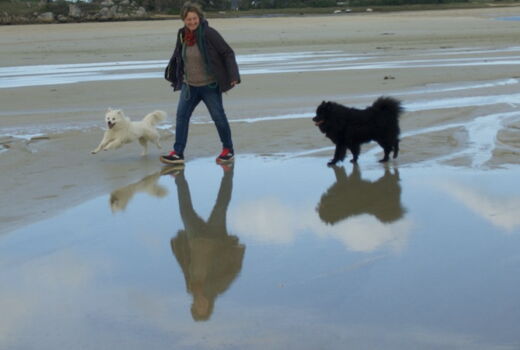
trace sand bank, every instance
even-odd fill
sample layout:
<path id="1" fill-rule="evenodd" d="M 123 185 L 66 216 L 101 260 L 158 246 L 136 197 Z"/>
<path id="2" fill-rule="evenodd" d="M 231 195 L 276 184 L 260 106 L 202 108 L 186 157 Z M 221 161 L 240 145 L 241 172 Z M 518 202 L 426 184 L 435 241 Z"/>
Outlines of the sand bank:
<path id="1" fill-rule="evenodd" d="M 500 17 L 519 15 L 520 7 L 489 9 L 300 17 L 215 19 L 209 23 L 219 30 L 235 49 L 238 56 L 250 58 L 261 54 L 338 52 L 355 60 L 325 69 L 331 62 L 310 59 L 305 70 L 243 74 L 243 84 L 225 96 L 225 105 L 232 127 L 237 153 L 266 156 L 330 155 L 330 144 L 313 126 L 308 117 L 320 101 L 329 99 L 361 107 L 367 105 L 378 95 L 385 94 L 400 97 L 409 108 L 402 121 L 403 136 L 399 166 L 437 161 L 466 167 L 490 167 L 516 165 L 520 154 L 519 133 L 520 119 L 515 97 L 519 94 L 520 22 L 496 20 Z M 140 158 L 138 145 L 93 156 L 89 152 L 101 140 L 103 114 L 107 107 L 121 107 L 135 120 L 154 108 L 167 110 L 171 126 L 178 96 L 160 76 L 162 68 L 149 68 L 158 78 L 91 81 L 69 84 L 2 88 L 0 96 L 0 140 L 5 148 L 0 152 L 1 232 L 54 214 L 70 206 L 136 181 L 161 168 L 157 158 L 162 151 L 153 149 L 148 157 Z M 134 61 L 159 61 L 168 59 L 180 20 L 162 21 L 13 26 L 0 28 L 0 43 L 3 53 L 0 59 L 0 68 L 25 66 Z M 187 159 L 216 155 L 220 148 L 216 134 L 203 106 L 194 115 L 202 123 L 191 126 Z M 168 149 L 174 140 L 170 129 L 161 130 L 163 149 Z M 362 162 L 375 166 L 375 157 L 362 157 Z"/>

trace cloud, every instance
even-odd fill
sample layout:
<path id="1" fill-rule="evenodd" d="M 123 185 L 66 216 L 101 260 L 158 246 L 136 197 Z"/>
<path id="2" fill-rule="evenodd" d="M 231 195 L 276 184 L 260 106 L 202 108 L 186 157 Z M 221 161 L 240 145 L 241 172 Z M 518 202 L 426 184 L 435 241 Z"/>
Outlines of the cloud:
<path id="1" fill-rule="evenodd" d="M 388 224 L 383 223 L 373 216 L 368 214 L 364 214 L 343 221 L 333 226 L 324 225 L 320 222 L 316 222 L 314 226 L 314 232 L 321 237 L 331 237 L 340 241 L 348 250 L 360 252 L 372 252 L 384 248 L 388 248 L 396 252 L 399 252 L 406 247 L 409 235 L 413 225 L 409 220 L 404 219 Z"/>
<path id="2" fill-rule="evenodd" d="M 293 242 L 297 231 L 304 228 L 305 224 L 301 221 L 297 211 L 286 206 L 275 197 L 266 197 L 253 201 L 244 203 L 230 215 L 233 232 L 239 232 L 243 235 L 251 237 L 260 242 L 281 244 Z"/>
<path id="3" fill-rule="evenodd" d="M 249 237 L 259 242 L 275 244 L 287 244 L 292 243 L 300 232 L 310 231 L 319 237 L 324 239 L 331 238 L 341 242 L 349 251 L 366 252 L 373 252 L 379 249 L 387 248 L 394 251 L 400 251 L 406 246 L 413 224 L 408 220 L 402 219 L 389 224 L 383 223 L 372 215 L 366 214 L 358 215 L 342 221 L 334 225 L 328 225 L 321 221 L 313 208 L 302 208 L 290 207 L 274 197 L 267 197 L 244 203 L 233 209 L 229 216 L 230 223 L 232 230 L 241 236 Z"/>
<path id="4" fill-rule="evenodd" d="M 510 196 L 503 195 L 503 196 L 487 194 L 459 183 L 453 182 L 438 183 L 438 186 L 451 196 L 462 203 L 468 208 L 498 228 L 504 229 L 509 233 L 520 226 L 520 217 L 519 213 L 520 203 L 520 197 Z"/>

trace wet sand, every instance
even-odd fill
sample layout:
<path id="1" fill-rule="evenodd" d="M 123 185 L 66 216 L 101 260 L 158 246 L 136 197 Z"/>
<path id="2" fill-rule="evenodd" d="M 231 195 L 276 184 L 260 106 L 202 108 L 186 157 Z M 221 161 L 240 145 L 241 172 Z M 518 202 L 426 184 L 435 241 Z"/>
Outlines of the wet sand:
<path id="1" fill-rule="evenodd" d="M 503 233 L 513 241 L 501 238 L 496 245 L 517 247 L 519 224 L 512 213 L 519 197 L 509 189 L 520 164 L 520 21 L 502 21 L 499 17 L 520 15 L 520 7 L 488 9 L 280 18 L 215 19 L 210 21 L 234 48 L 241 62 L 242 84 L 224 97 L 237 151 L 235 187 L 229 218 L 233 232 L 246 247 L 242 271 L 234 276 L 240 286 L 225 293 L 215 317 L 219 322 L 201 328 L 213 339 L 204 345 L 225 348 L 283 348 L 288 345 L 311 349 L 326 343 L 317 328 L 314 341 L 292 342 L 291 320 L 305 326 L 304 312 L 297 309 L 304 299 L 327 290 L 311 287 L 314 279 L 370 287 L 356 267 L 387 259 L 387 252 L 419 253 L 410 237 L 419 237 L 420 245 L 428 246 L 428 236 L 468 230 L 465 223 L 484 237 L 487 231 Z M 110 76 L 76 83 L 35 84 L 43 74 L 31 73 L 29 83 L 18 87 L 0 87 L 0 192 L 1 267 L 7 273 L 3 285 L 16 281 L 2 300 L 12 300 L 10 319 L 0 317 L 0 347 L 23 348 L 36 340 L 32 337 L 20 340 L 25 331 L 33 333 L 42 319 L 33 316 L 54 302 L 30 302 L 33 278 L 43 290 L 46 282 L 35 275 L 54 276 L 55 265 L 68 265 L 70 254 L 86 257 L 57 279 L 55 294 L 65 294 L 66 305 L 52 317 L 58 327 L 72 321 L 66 338 L 54 332 L 48 348 L 55 348 L 60 340 L 83 344 L 85 348 L 107 349 L 135 328 L 161 336 L 132 337 L 128 349 L 156 340 L 161 349 L 172 338 L 166 333 L 177 325 L 184 335 L 175 335 L 176 348 L 200 347 L 188 308 L 190 302 L 182 278 L 183 260 L 165 244 L 182 230 L 177 198 L 179 177 L 161 176 L 160 150 L 152 148 L 148 157 L 140 157 L 138 144 L 93 156 L 89 153 L 102 139 L 104 111 L 109 107 L 122 108 L 134 120 L 156 108 L 167 110 L 170 119 L 161 128 L 163 151 L 171 148 L 173 119 L 178 97 L 161 77 L 161 60 L 168 60 L 179 21 L 14 26 L 0 27 L 0 85 L 8 83 L 11 69 L 20 66 L 108 63 L 113 67 L 124 61 L 156 62 L 140 71 L 156 77 L 114 80 Z M 364 145 L 359 166 L 362 175 L 347 186 L 356 203 L 362 201 L 361 187 L 376 192 L 380 185 L 392 194 L 379 200 L 397 199 L 381 209 L 370 203 L 349 209 L 351 214 L 333 212 L 334 193 L 325 195 L 338 175 L 324 165 L 334 150 L 309 119 L 321 100 L 332 100 L 358 107 L 369 105 L 379 94 L 400 97 L 407 110 L 401 121 L 402 136 L 400 157 L 387 170 L 377 162 L 381 150 Z M 483 348 L 518 345 L 514 330 L 490 331 L 481 339 L 474 335 L 490 324 L 476 322 L 465 329 L 463 316 L 448 331 L 441 326 L 441 311 L 414 329 L 413 306 L 407 308 L 408 321 L 395 328 L 417 342 L 401 343 L 391 333 L 379 332 L 389 324 L 376 321 L 378 312 L 397 305 L 375 305 L 365 323 L 334 313 L 333 318 L 353 330 L 326 348 L 339 348 L 347 338 L 359 348 L 371 348 L 393 339 L 391 348 L 417 348 L 405 344 L 439 346 L 424 339 L 444 338 L 448 348 Z M 186 178 L 208 217 L 222 171 L 212 159 L 221 150 L 215 130 L 203 106 L 195 111 L 187 152 Z M 215 337 L 219 324 L 239 323 L 250 325 L 279 317 L 290 312 L 287 323 L 280 321 L 279 332 L 263 327 L 266 343 L 255 337 L 245 345 L 241 340 Z M 435 185 L 456 201 L 449 222 L 441 225 L 427 214 L 439 210 L 429 202 L 436 172 L 450 179 L 464 173 L 458 181 L 441 181 Z M 319 240 L 315 237 L 340 240 L 345 248 L 336 251 L 335 244 L 318 245 L 317 256 L 332 254 L 320 267 L 295 279 L 298 263 Z M 125 312 L 121 302 L 104 315 L 102 307 L 131 284 L 133 270 L 140 272 L 136 284 L 150 289 L 129 296 L 145 309 Z M 98 342 L 87 339 L 92 327 L 82 332 L 88 319 L 63 316 L 78 303 L 86 307 L 77 309 L 77 315 L 94 315 L 94 321 L 105 320 L 118 336 L 105 336 Z M 247 294 L 256 295 L 247 283 L 262 290 L 262 276 L 278 273 L 265 300 L 257 299 L 252 316 L 237 316 L 236 311 L 247 307 Z M 79 288 L 99 285 L 107 289 L 100 307 L 80 297 Z M 165 270 L 161 277 L 175 275 L 174 280 L 148 281 L 144 261 L 159 252 L 149 266 Z M 518 268 L 517 255 L 509 251 L 496 268 L 506 274 Z M 485 270 L 487 258 L 479 262 L 476 253 L 490 242 L 483 238 L 469 247 L 470 261 Z M 19 263 L 47 255 L 47 251 L 58 252 L 41 270 L 31 264 L 10 269 Z M 376 264 L 381 277 L 387 268 L 394 274 L 415 273 L 391 259 L 390 266 Z M 310 307 L 327 312 L 340 297 L 336 291 Z M 97 276 L 107 265 L 129 263 L 114 279 Z M 401 201 L 401 190 L 394 180 L 378 182 L 397 169 L 406 180 L 401 187 L 409 192 Z M 115 261 L 98 251 L 98 243 L 122 251 Z M 514 301 L 497 288 L 486 295 L 505 300 L 499 309 Z M 442 292 L 417 301 L 425 306 L 429 298 L 448 309 L 451 304 L 442 302 Z M 466 272 L 467 264 L 441 280 L 448 284 Z M 462 314 L 479 304 L 455 298 Z M 163 301 L 181 315 L 171 319 L 160 310 Z M 518 281 L 503 279 L 497 285 L 518 291 Z M 331 319 L 324 333 L 334 338 L 340 335 Z M 355 334 L 382 334 L 375 345 Z M 170 215 L 173 211 L 174 230 L 156 220 Z M 342 282 L 334 280 L 346 270 L 358 271 Z M 298 240 L 296 232 L 317 233 L 312 239 Z M 456 290 L 481 286 L 466 279 Z M 298 286 L 279 296 L 276 289 L 293 284 Z M 285 185 L 277 184 L 277 175 L 285 172 L 284 168 L 295 168 L 282 177 Z M 73 279 L 77 275 L 97 274 L 95 280 Z M 146 327 L 131 321 L 146 313 Z M 314 313 L 306 325 L 325 320 Z M 404 281 L 412 286 L 425 282 L 419 278 Z M 346 303 L 340 309 L 347 313 L 356 303 Z M 425 229 L 409 222 L 416 215 Z M 15 272 L 28 275 L 27 280 L 17 281 Z M 411 287 L 405 290 L 412 295 L 424 292 Z M 230 247 L 240 258 L 241 245 Z M 337 267 L 334 259 L 348 259 L 341 266 Z M 455 248 L 448 255 L 457 264 Z M 505 318 L 517 323 L 518 313 Z M 353 302 L 359 291 L 349 290 Z M 433 260 L 442 261 L 440 248 Z M 260 266 L 266 259 L 270 261 L 264 271 Z M 289 260 L 293 267 L 279 270 Z M 485 227 L 473 215 L 488 221 Z M 346 173 L 355 172 L 347 161 Z M 403 297 L 397 304 L 402 306 L 409 301 Z M 172 299 L 163 290 L 174 290 Z M 374 281 L 373 288 L 387 286 Z M 479 303 L 492 302 L 474 296 Z M 435 326 L 423 333 L 427 323 Z M 493 279 L 492 270 L 483 275 Z M 371 305 L 366 298 L 359 305 Z M 229 337 L 233 327 L 224 329 Z"/>

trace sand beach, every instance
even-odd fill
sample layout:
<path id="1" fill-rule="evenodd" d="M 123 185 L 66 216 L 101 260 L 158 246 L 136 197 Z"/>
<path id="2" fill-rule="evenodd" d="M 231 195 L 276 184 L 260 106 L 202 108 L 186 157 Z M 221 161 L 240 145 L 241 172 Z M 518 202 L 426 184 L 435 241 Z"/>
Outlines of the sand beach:
<path id="1" fill-rule="evenodd" d="M 303 17 L 218 19 L 210 21 L 246 61 L 241 64 L 243 83 L 224 97 L 229 120 L 254 120 L 268 116 L 280 117 L 271 122 L 239 122 L 232 124 L 237 152 L 265 154 L 312 150 L 330 145 L 310 124 L 306 117 L 285 120 L 284 115 L 311 114 L 321 101 L 328 99 L 359 107 L 368 106 L 376 96 L 387 94 L 402 98 L 405 104 L 465 95 L 472 89 L 434 91 L 445 87 L 484 82 L 492 84 L 480 89 L 477 96 L 502 94 L 519 83 L 504 86 L 501 82 L 520 78 L 516 69 L 519 41 L 519 22 L 497 19 L 513 16 L 518 7 L 480 10 L 465 10 Z M 172 125 L 178 94 L 173 94 L 167 82 L 161 79 L 164 63 L 169 57 L 180 21 L 161 21 L 13 26 L 3 26 L 0 31 L 2 83 L 21 77 L 30 81 L 17 87 L 3 87 L 0 98 L 3 153 L 0 159 L 2 169 L 2 228 L 43 217 L 48 213 L 144 175 L 148 166 L 157 167 L 158 150 L 145 159 L 139 158 L 137 149 L 92 157 L 89 153 L 102 138 L 103 116 L 108 107 L 121 108 L 133 119 L 140 118 L 149 111 L 159 108 L 167 111 Z M 152 61 L 155 66 L 138 68 L 154 77 L 149 79 L 110 79 L 111 71 L 94 81 L 77 77 L 78 83 L 60 83 L 38 72 L 28 76 L 23 67 L 32 66 L 103 63 L 130 62 Z M 464 147 L 466 142 L 451 128 L 431 134 L 403 138 L 401 164 L 434 158 Z M 403 117 L 402 128 L 406 133 L 422 128 L 475 119 L 483 110 L 477 103 L 468 103 L 449 113 L 428 109 L 412 111 Z M 211 124 L 191 127 L 187 157 L 211 156 L 218 152 L 219 146 Z M 328 61 L 346 55 L 344 62 L 327 67 L 328 62 L 297 60 L 302 52 L 329 53 Z M 517 157 L 501 150 L 499 144 L 494 146 L 492 164 L 517 163 Z M 515 128 L 495 130 L 516 153 Z M 279 53 L 295 55 L 265 74 L 254 65 L 276 65 Z M 53 204 L 43 209 L 33 204 L 34 198 L 53 198 Z M 168 148 L 172 142 L 171 127 L 164 131 L 164 148 Z M 202 105 L 196 112 L 202 120 L 210 121 Z M 439 133 L 453 142 L 436 145 Z M 506 103 L 497 107 L 503 112 L 516 109 Z M 22 66 L 20 76 L 10 75 L 14 68 Z M 56 75 L 61 76 L 69 74 L 65 68 L 58 68 Z M 405 95 L 421 89 L 423 94 Z M 265 54 L 258 63 L 253 60 Z"/>
<path id="2" fill-rule="evenodd" d="M 80 344 L 82 349 L 344 349 L 347 341 L 355 349 L 518 349 L 518 301 L 512 295 L 520 290 L 518 255 L 520 224 L 515 214 L 520 195 L 514 184 L 520 171 L 520 7 L 441 11 L 343 14 L 326 16 L 211 19 L 213 25 L 236 51 L 243 82 L 224 96 L 237 154 L 232 202 L 227 219 L 237 239 L 225 240 L 235 283 L 227 292 L 215 291 L 220 296 L 209 322 L 195 322 L 188 309 L 195 288 L 182 278 L 189 265 L 180 255 L 186 235 L 160 220 L 171 215 L 182 226 L 177 206 L 192 207 L 181 194 L 192 191 L 193 203 L 209 216 L 218 191 L 232 186 L 226 171 L 213 163 L 220 150 L 217 134 L 203 104 L 194 112 L 186 154 L 186 174 L 166 175 L 158 156 L 172 147 L 177 95 L 162 77 L 181 20 L 0 26 L 0 272 L 4 275 L 0 306 L 0 349 L 69 348 L 67 345 Z M 325 167 L 334 149 L 309 119 L 323 99 L 364 108 L 381 94 L 403 100 L 401 151 L 398 159 L 385 167 L 377 162 L 381 149 L 364 145 L 358 169 L 347 162 L 338 171 Z M 158 108 L 168 112 L 168 120 L 160 126 L 162 150 L 151 147 L 149 156 L 141 157 L 138 144 L 91 156 L 104 131 L 103 118 L 107 107 L 121 108 L 133 121 Z M 372 215 L 370 220 L 344 219 L 339 227 L 329 197 L 360 204 L 366 196 L 386 202 L 383 216 L 376 205 L 348 209 L 359 214 Z M 418 249 L 428 236 L 435 247 L 442 246 L 455 269 L 448 266 L 431 268 L 421 259 L 415 260 L 402 252 L 423 253 L 437 261 L 443 261 L 440 249 L 436 254 Z M 441 283 L 454 286 L 457 297 L 444 303 L 446 294 L 436 292 L 434 280 L 408 279 L 426 271 L 439 274 Z M 371 303 L 386 298 L 368 287 L 398 290 L 399 278 L 405 291 L 394 304 Z M 487 218 L 488 230 L 501 237 L 489 244 L 476 217 Z M 479 319 L 478 309 L 486 301 L 489 323 L 465 318 Z M 475 232 L 475 241 L 453 239 L 453 233 Z M 319 264 L 302 272 L 307 257 L 323 258 Z M 291 232 L 315 232 L 316 236 L 298 241 Z M 468 262 L 472 262 L 490 282 L 479 281 Z M 349 254 L 322 241 L 338 239 Z M 309 331 L 295 341 L 297 332 L 291 324 Z M 425 263 L 421 272 L 410 271 L 418 260 Z M 434 316 L 425 316 L 432 303 L 439 306 Z M 444 328 L 441 310 L 452 317 Z M 53 297 L 34 297 L 39 288 Z M 115 264 L 129 264 L 111 276 Z M 449 199 L 439 196 L 432 188 L 449 193 Z M 486 298 L 469 292 L 481 288 Z M 60 305 L 55 314 L 46 305 Z M 385 270 L 404 274 L 393 278 Z M 411 217 L 425 218 L 419 226 Z M 267 280 L 265 300 L 260 291 Z M 357 319 L 344 319 L 351 310 Z M 493 324 L 511 326 L 492 330 Z M 483 290 L 494 282 L 498 289 Z M 484 247 L 496 247 L 488 256 Z M 448 220 L 433 219 L 442 213 Z M 456 248 L 468 247 L 462 255 Z M 240 310 L 251 308 L 245 317 Z"/>

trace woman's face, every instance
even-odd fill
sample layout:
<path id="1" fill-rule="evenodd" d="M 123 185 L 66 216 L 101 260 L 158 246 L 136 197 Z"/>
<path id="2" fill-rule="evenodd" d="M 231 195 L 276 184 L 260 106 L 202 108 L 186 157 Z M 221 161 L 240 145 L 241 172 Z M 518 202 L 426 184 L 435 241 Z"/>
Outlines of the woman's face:
<path id="1" fill-rule="evenodd" d="M 184 23 L 187 28 L 191 31 L 193 31 L 197 29 L 199 25 L 200 21 L 200 19 L 197 13 L 193 12 L 188 12 L 185 18 L 184 19 Z"/>

